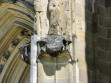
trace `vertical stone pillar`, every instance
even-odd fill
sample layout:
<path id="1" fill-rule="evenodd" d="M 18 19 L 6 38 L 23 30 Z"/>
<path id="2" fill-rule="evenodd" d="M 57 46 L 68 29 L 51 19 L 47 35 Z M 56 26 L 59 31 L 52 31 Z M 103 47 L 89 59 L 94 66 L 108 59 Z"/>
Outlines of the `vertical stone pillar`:
<path id="1" fill-rule="evenodd" d="M 72 1 L 71 4 L 72 2 L 71 10 L 72 8 L 71 13 L 71 28 L 72 36 L 74 35 L 78 38 L 74 39 L 76 40 L 73 44 L 73 46 L 76 48 L 72 48 L 72 53 L 74 50 L 74 54 L 73 56 L 79 59 L 79 64 L 75 64 L 74 67 L 74 71 L 73 69 L 74 73 L 74 82 L 78 82 L 78 79 L 80 83 L 87 83 L 87 68 L 86 61 L 85 44 L 86 44 L 85 41 L 86 43 L 85 38 L 85 29 L 86 31 L 85 22 L 85 1 L 87 0 L 70 0 Z M 79 76 L 77 75 L 77 71 L 79 71 Z"/>
<path id="2" fill-rule="evenodd" d="M 37 73 L 38 69 L 37 71 L 38 67 L 37 69 L 37 62 L 36 64 L 37 58 L 37 45 L 36 44 L 37 40 L 37 36 L 35 35 L 34 34 L 31 38 L 31 58 L 30 56 L 31 60 L 31 64 L 30 75 L 30 83 L 37 83 L 38 78 Z"/>
<path id="3" fill-rule="evenodd" d="M 35 2 L 36 6 L 36 18 L 37 22 L 36 20 L 37 28 L 37 34 L 39 37 L 43 37 L 47 35 L 49 30 L 49 17 L 48 8 L 49 2 L 48 1 L 50 0 L 36 0 L 36 4 Z M 53 64 L 54 63 L 49 63 L 45 62 L 45 60 L 42 61 L 42 63 L 39 59 L 38 62 L 38 72 L 37 70 L 38 74 L 38 83 L 54 83 L 54 76 L 55 75 L 51 76 L 46 75 L 45 69 L 47 72 L 47 67 L 48 69 L 52 66 L 50 65 L 54 65 L 55 68 L 55 63 Z M 50 71 L 49 69 L 48 71 Z"/>
<path id="4" fill-rule="evenodd" d="M 47 8 L 48 6 L 48 0 L 36 0 L 36 4 L 35 2 L 36 6 L 36 14 L 37 18 L 36 16 L 37 22 L 36 20 L 37 26 L 37 32 L 39 36 L 43 37 L 48 34 L 49 26 L 48 12 Z"/>

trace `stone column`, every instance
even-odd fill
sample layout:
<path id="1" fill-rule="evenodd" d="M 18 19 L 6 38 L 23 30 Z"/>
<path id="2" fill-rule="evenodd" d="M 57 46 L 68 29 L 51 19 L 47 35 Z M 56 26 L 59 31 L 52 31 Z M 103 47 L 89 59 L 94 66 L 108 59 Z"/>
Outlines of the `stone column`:
<path id="1" fill-rule="evenodd" d="M 36 15 L 37 17 L 36 18 L 37 22 L 36 20 L 37 26 L 37 32 L 40 37 L 43 37 L 48 34 L 49 27 L 49 23 L 48 12 L 47 7 L 48 9 L 48 0 L 36 0 L 36 4 L 35 2 L 36 8 Z"/>

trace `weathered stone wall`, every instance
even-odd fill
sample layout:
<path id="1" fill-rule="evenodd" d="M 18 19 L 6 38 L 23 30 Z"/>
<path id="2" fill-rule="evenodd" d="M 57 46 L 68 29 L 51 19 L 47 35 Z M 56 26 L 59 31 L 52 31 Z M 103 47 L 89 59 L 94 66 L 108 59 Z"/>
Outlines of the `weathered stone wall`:
<path id="1" fill-rule="evenodd" d="M 87 76 L 87 68 L 86 61 L 85 57 L 86 59 L 85 54 L 85 45 L 86 47 L 85 36 L 86 31 L 85 22 L 85 0 L 75 0 L 75 3 L 74 0 L 71 1 L 73 1 L 72 10 L 73 13 L 71 14 L 73 15 L 72 18 L 73 19 L 72 22 L 72 30 L 73 28 L 72 32 L 73 34 L 71 35 L 75 35 L 74 34 L 78 37 L 77 38 L 75 42 L 75 49 L 72 50 L 76 52 L 75 53 L 76 56 L 79 60 L 79 79 L 80 83 L 87 83 L 87 79 L 88 81 Z M 73 71 L 75 72 L 75 68 Z M 73 77 L 76 78 L 78 77 Z"/>
<path id="2" fill-rule="evenodd" d="M 110 52 L 111 48 L 110 29 L 111 25 L 110 21 L 111 23 L 111 1 L 109 0 L 95 0 L 95 2 L 94 6 L 92 0 L 86 0 L 86 27 L 87 25 L 86 34 L 86 57 L 88 73 L 88 79 L 89 83 L 110 83 L 111 81 L 111 76 L 110 72 L 111 66 L 110 67 L 111 63 L 111 59 L 110 56 L 111 58 Z M 92 8 L 93 6 L 94 8 L 94 9 Z"/>
<path id="3" fill-rule="evenodd" d="M 0 83 L 29 83 L 30 67 L 30 66 L 21 59 L 20 54 L 19 48 L 27 41 L 30 41 L 30 37 L 28 36 L 32 35 L 33 27 L 33 18 L 34 14 L 33 10 L 26 8 L 28 7 L 21 3 L 19 3 L 19 2 L 15 4 L 11 4 L 6 2 L 7 3 L 1 3 L 0 6 Z"/>
<path id="4" fill-rule="evenodd" d="M 73 52 L 74 50 L 74 54 L 78 57 L 79 61 L 79 79 L 80 83 L 110 83 L 111 81 L 111 71 L 110 73 L 111 65 L 111 51 L 110 53 L 111 47 L 111 34 L 110 36 L 111 30 L 111 6 L 111 0 L 55 0 L 37 0 L 37 10 L 36 8 L 37 16 L 37 31 L 40 36 L 44 36 L 47 34 L 51 27 L 53 28 L 52 24 L 56 24 L 55 22 L 60 23 L 58 24 L 57 25 L 57 29 L 63 36 L 72 40 L 73 35 L 77 36 L 76 42 L 75 43 L 71 44 L 70 49 L 73 59 L 74 57 Z M 22 7 L 20 7 L 10 4 L 6 6 L 8 4 L 1 5 L 5 7 L 0 9 L 3 13 L 1 11 L 0 18 L 3 20 L 0 20 L 0 40 L 3 36 L 7 36 L 5 39 L 1 40 L 3 43 L 4 44 L 0 43 L 0 49 L 1 49 L 3 53 L 2 54 L 9 48 L 7 47 L 10 38 L 11 42 L 13 40 L 9 37 L 13 38 L 12 36 L 9 32 L 9 36 L 5 35 L 7 30 L 9 30 L 5 28 L 12 28 L 14 29 L 12 35 L 16 32 L 15 27 L 11 27 L 11 24 L 8 22 L 12 23 L 14 21 L 20 21 L 19 24 L 20 22 L 27 23 L 21 26 L 27 28 L 30 26 L 26 26 L 26 24 L 30 24 L 31 27 L 33 27 L 33 19 L 33 15 L 30 11 L 26 10 L 27 7 L 20 3 L 16 3 Z M 43 64 L 39 63 L 39 70 L 38 68 L 39 74 L 39 83 L 47 83 L 45 82 L 52 83 L 75 83 L 76 78 L 76 65 L 73 65 L 73 66 L 69 64 L 63 67 L 57 71 L 55 69 L 59 67 L 55 64 L 58 61 L 56 60 L 61 61 L 60 59 L 53 58 L 53 59 L 50 57 L 46 59 L 53 62 L 44 65 L 48 67 L 47 68 L 48 71 L 51 75 L 50 69 L 52 68 L 56 74 L 52 76 L 47 76 L 44 72 Z M 24 83 L 28 81 L 29 78 L 29 64 L 27 70 L 24 74 L 21 78 L 21 79 L 20 83 L 24 82 Z M 15 76 L 16 75 L 12 73 L 14 72 L 10 72 L 13 74 L 8 73 L 4 79 L 3 83 L 6 83 L 10 75 L 10 83 L 13 83 L 11 82 L 16 80 L 12 79 L 11 75 Z M 23 66 L 21 61 L 20 61 L 16 63 L 21 67 Z M 16 71 L 16 73 L 19 68 L 19 67 L 12 66 L 12 68 L 14 67 Z M 53 32 L 55 30 L 51 30 L 51 35 Z M 7 71 L 7 72 L 11 71 L 11 68 Z M 17 81 L 19 77 L 15 77 Z M 73 48 L 73 44 L 74 44 L 75 48 Z M 26 78 L 25 79 L 26 74 L 28 77 Z M 20 11 L 17 13 L 18 10 L 22 10 Z M 23 61 L 24 65 L 28 65 L 24 63 Z M 21 16 L 23 19 L 21 19 L 20 20 Z M 26 21 L 22 20 L 27 19 Z M 1 52 L 0 50 L 0 54 L 1 56 Z M 25 11 L 25 13 L 22 12 Z M 20 59 L 20 58 L 21 57 L 17 58 Z M 31 0 L 26 0 L 29 1 Z M 51 15 L 52 17 L 49 16 Z M 9 26 L 6 25 L 8 24 Z M 16 26 L 18 25 L 17 23 Z M 13 62 L 14 63 L 17 61 Z M 48 65 L 50 64 L 51 66 Z"/>
<path id="5" fill-rule="evenodd" d="M 95 83 L 95 45 L 96 47 L 95 42 L 96 38 L 95 40 L 96 28 L 96 26 L 94 22 L 93 21 L 95 20 L 94 16 L 95 18 L 94 11 L 94 5 L 93 1 L 95 0 L 86 0 L 85 3 L 86 4 L 85 7 L 85 16 L 86 30 L 85 34 L 86 42 L 86 50 L 85 48 L 86 55 L 85 53 L 86 60 L 87 64 L 86 62 L 87 66 L 87 70 L 88 78 L 88 83 Z"/>
<path id="6" fill-rule="evenodd" d="M 97 14 L 97 18 L 94 19 L 97 19 L 97 34 L 96 38 L 97 46 L 95 47 L 96 49 L 95 53 L 97 54 L 95 54 L 96 60 L 96 83 L 110 83 L 111 81 L 111 72 L 110 74 L 111 66 L 111 0 L 97 0 L 95 6 L 95 13 Z"/>
<path id="7" fill-rule="evenodd" d="M 42 37 L 47 35 L 48 34 L 61 34 L 70 39 L 71 39 L 72 30 L 71 29 L 71 0 L 37 0 L 36 5 L 36 11 L 37 23 L 36 21 L 37 25 L 37 31 L 38 35 Z M 74 79 L 73 78 L 73 66 L 68 63 L 66 66 L 61 66 L 63 65 L 67 62 L 62 62 L 64 61 L 64 57 L 62 60 L 58 59 L 62 57 L 55 58 L 51 57 L 48 55 L 46 56 L 48 56 L 46 60 L 46 61 L 44 59 L 41 64 L 41 62 L 39 62 L 39 66 L 38 71 L 39 71 L 38 78 L 39 79 L 38 82 L 41 83 L 47 82 L 50 83 L 73 83 Z M 48 61 L 47 60 L 51 62 L 49 63 L 50 62 L 45 62 Z"/>
<path id="8" fill-rule="evenodd" d="M 44 36 L 44 35 L 48 34 L 48 30 L 49 30 L 49 34 L 51 34 L 55 33 L 57 27 L 57 31 L 61 32 L 62 35 L 71 40 L 72 40 L 74 35 L 78 36 L 75 42 L 75 43 L 71 44 L 70 49 L 71 54 L 74 59 L 76 54 L 76 57 L 78 57 L 79 61 L 79 69 L 80 71 L 78 77 L 76 77 L 76 66 L 75 64 L 73 65 L 68 64 L 67 66 L 62 68 L 61 70 L 55 72 L 57 73 L 53 76 L 47 76 L 45 75 L 43 70 L 41 70 L 42 66 L 43 65 L 39 64 L 40 68 L 39 66 L 40 69 L 39 69 L 41 73 L 38 75 L 44 75 L 39 77 L 41 79 L 40 82 L 42 83 L 45 79 L 47 82 L 51 81 L 51 83 L 55 82 L 55 79 L 53 78 L 56 78 L 56 83 L 64 82 L 65 83 L 73 83 L 77 81 L 75 80 L 79 78 L 80 83 L 87 83 L 87 70 L 85 56 L 85 29 L 86 31 L 85 24 L 85 0 L 51 0 L 45 0 L 45 2 L 44 4 L 44 0 L 37 0 L 37 5 L 36 9 L 37 15 L 37 31 L 40 36 Z M 52 24 L 56 24 L 57 21 L 57 25 L 56 28 L 53 28 Z M 75 48 L 72 47 L 73 45 L 74 44 Z M 53 64 L 54 66 L 57 64 Z M 73 54 L 74 51 L 74 56 Z M 55 62 L 55 59 L 54 60 Z"/>

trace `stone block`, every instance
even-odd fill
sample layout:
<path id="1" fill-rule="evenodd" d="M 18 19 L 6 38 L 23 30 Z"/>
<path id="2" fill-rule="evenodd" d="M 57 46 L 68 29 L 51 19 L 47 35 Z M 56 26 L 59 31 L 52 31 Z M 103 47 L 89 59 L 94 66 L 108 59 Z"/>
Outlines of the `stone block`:
<path id="1" fill-rule="evenodd" d="M 99 16 L 99 19 L 98 20 L 100 25 L 104 26 L 105 27 L 111 27 L 111 17 L 104 17 L 106 16 L 102 17 L 104 16 Z"/>
<path id="2" fill-rule="evenodd" d="M 111 52 L 106 52 L 108 51 L 103 50 L 100 48 L 98 48 L 96 54 L 96 59 L 99 59 L 103 61 L 104 62 L 111 62 Z"/>
<path id="3" fill-rule="evenodd" d="M 105 5 L 105 0 L 96 0 L 96 3 L 101 5 Z"/>
<path id="4" fill-rule="evenodd" d="M 49 21 L 47 17 L 47 12 L 39 12 L 41 13 L 37 13 L 36 19 L 37 17 L 37 23 L 36 21 L 37 25 L 37 33 L 40 35 L 38 36 L 42 35 L 44 37 L 47 33 L 48 35 L 49 25 Z"/>
<path id="5" fill-rule="evenodd" d="M 108 7 L 107 9 L 107 13 L 110 17 L 111 15 L 111 7 Z"/>
<path id="6" fill-rule="evenodd" d="M 111 39 L 104 38 L 100 37 L 97 37 L 97 43 L 100 48 L 105 50 L 106 51 L 110 51 L 111 49 Z"/>
<path id="7" fill-rule="evenodd" d="M 105 6 L 97 4 L 96 4 L 95 8 L 95 12 L 100 15 L 104 16 L 108 16 L 107 10 L 106 10 Z"/>
<path id="8" fill-rule="evenodd" d="M 98 29 L 97 32 L 98 30 L 98 35 L 105 38 L 111 38 L 111 27 L 104 27 L 100 25 L 98 25 Z"/>
<path id="9" fill-rule="evenodd" d="M 84 69 L 80 69 L 79 72 L 79 77 L 80 81 L 84 82 L 82 83 L 87 83 L 88 79 L 88 77 L 87 70 Z M 74 83 L 75 83 L 75 82 L 74 81 Z"/>
<path id="10" fill-rule="evenodd" d="M 104 74 L 107 75 L 111 76 L 111 71 L 110 73 L 111 67 L 111 63 L 107 62 L 105 62 L 102 60 L 96 59 L 96 70 L 99 71 L 99 72 Z"/>
<path id="11" fill-rule="evenodd" d="M 33 3 L 36 3 L 33 5 L 36 5 L 36 11 L 41 11 L 39 12 L 43 11 L 47 11 L 48 1 L 49 0 L 35 0 L 37 1 Z"/>
<path id="12" fill-rule="evenodd" d="M 98 35 L 102 37 L 107 38 L 107 31 L 106 27 L 104 27 L 100 25 L 99 24 L 97 30 L 98 28 L 97 32 L 98 30 Z"/>
<path id="13" fill-rule="evenodd" d="M 111 38 L 111 29 L 107 29 L 107 38 Z"/>
<path id="14" fill-rule="evenodd" d="M 70 0 L 63 0 L 63 3 L 62 3 L 64 6 L 65 11 L 70 11 L 70 7 L 71 3 L 70 5 Z M 74 4 L 74 3 L 73 2 L 73 4 Z"/>
<path id="15" fill-rule="evenodd" d="M 96 72 L 96 83 L 111 83 L 111 77 L 102 73 L 98 72 Z"/>

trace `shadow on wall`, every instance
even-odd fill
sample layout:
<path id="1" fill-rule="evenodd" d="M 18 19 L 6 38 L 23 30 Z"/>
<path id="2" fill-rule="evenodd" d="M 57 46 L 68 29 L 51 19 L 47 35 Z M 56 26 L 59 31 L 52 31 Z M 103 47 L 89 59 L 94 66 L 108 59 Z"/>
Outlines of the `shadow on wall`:
<path id="1" fill-rule="evenodd" d="M 96 83 L 96 62 L 97 64 L 96 59 L 97 45 L 98 47 L 97 42 L 97 34 L 98 36 L 97 32 L 98 34 L 97 26 L 98 28 L 97 23 L 98 25 L 97 15 L 95 11 L 95 2 L 93 2 L 97 0 L 86 0 L 86 5 L 85 12 L 86 10 L 85 14 L 86 12 L 85 16 L 86 14 L 86 20 L 85 18 L 86 24 L 86 55 L 87 69 L 88 79 L 88 83 Z"/>
<path id="2" fill-rule="evenodd" d="M 110 33 L 111 29 L 111 0 L 86 0 L 86 6 L 85 10 L 86 16 L 85 15 L 86 21 L 85 19 L 86 23 L 86 55 L 87 69 L 88 79 L 88 83 L 111 83 L 111 72 L 110 74 L 111 66 L 111 31 Z M 92 2 L 95 1 L 95 3 Z M 93 10 L 94 8 L 94 12 Z"/>
<path id="3" fill-rule="evenodd" d="M 95 20 L 94 16 L 93 7 L 94 7 L 93 0 L 86 0 L 85 14 L 86 28 L 86 55 L 87 69 L 88 79 L 88 83 L 96 83 L 95 80 L 96 76 L 95 75 L 95 66 L 96 68 L 95 59 L 95 41 L 96 43 L 95 39 L 95 35 L 97 31 L 97 27 L 95 22 L 93 21 Z"/>
<path id="4" fill-rule="evenodd" d="M 46 74 L 46 75 L 51 76 L 55 75 L 57 73 L 55 72 L 61 70 L 61 68 L 67 66 L 65 65 L 69 64 L 69 58 L 70 60 L 69 52 L 65 51 L 61 53 L 56 57 L 53 57 L 48 54 L 45 54 L 39 57 L 41 63 L 42 63 L 44 71 Z"/>

